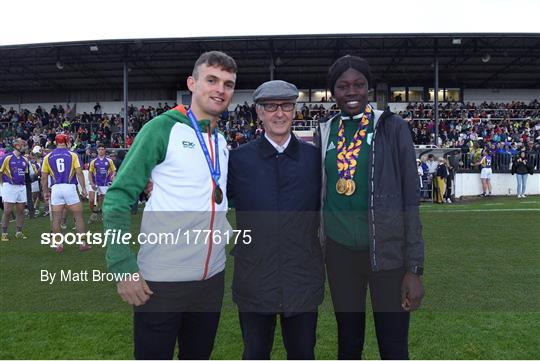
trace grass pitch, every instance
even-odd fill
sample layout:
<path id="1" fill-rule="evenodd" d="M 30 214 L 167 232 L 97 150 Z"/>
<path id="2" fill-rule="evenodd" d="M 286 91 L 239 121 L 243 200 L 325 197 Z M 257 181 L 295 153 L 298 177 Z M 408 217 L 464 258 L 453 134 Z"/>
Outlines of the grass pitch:
<path id="1" fill-rule="evenodd" d="M 485 199 L 474 199 L 450 205 L 423 204 L 421 209 L 426 245 L 426 260 L 424 282 L 426 293 L 422 309 L 412 315 L 410 331 L 410 356 L 414 359 L 536 359 L 540 354 L 538 331 L 540 317 L 540 197 L 519 198 L 494 197 Z M 40 269 L 105 269 L 104 249 L 95 247 L 91 252 L 80 253 L 75 246 L 67 247 L 61 256 L 39 242 L 41 233 L 49 231 L 49 218 L 28 219 L 24 228 L 28 239 L 0 243 L 0 359 L 132 359 L 132 322 L 131 308 L 120 301 L 114 283 L 57 283 L 49 285 L 40 282 Z M 223 311 L 212 357 L 216 359 L 240 359 L 243 352 L 237 312 L 231 300 L 230 286 L 226 286 Z M 337 355 L 336 326 L 332 310 L 328 291 L 320 309 L 317 336 L 316 358 L 333 360 Z M 371 314 L 367 313 L 365 359 L 379 359 Z M 273 358 L 286 358 L 278 330 L 275 341 Z M 225 281 L 230 285 L 232 266 L 229 258 Z M 93 232 L 101 231 L 100 225 L 90 225 Z M 13 234 L 14 223 L 9 227 Z M 230 217 L 234 223 L 234 211 Z"/>

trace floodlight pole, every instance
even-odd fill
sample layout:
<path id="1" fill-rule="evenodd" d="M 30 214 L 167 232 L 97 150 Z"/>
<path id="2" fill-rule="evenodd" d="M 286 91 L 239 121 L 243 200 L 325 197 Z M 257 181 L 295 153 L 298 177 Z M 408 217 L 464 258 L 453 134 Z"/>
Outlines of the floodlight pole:
<path id="1" fill-rule="evenodd" d="M 272 58 L 269 66 L 270 78 L 270 80 L 274 80 L 274 73 L 275 67 L 273 58 Z"/>
<path id="2" fill-rule="evenodd" d="M 123 131 L 124 143 L 124 147 L 128 146 L 127 145 L 127 129 L 128 107 L 128 66 L 127 61 L 124 61 L 123 68 L 123 83 L 124 105 L 124 127 Z"/>
<path id="3" fill-rule="evenodd" d="M 435 124 L 435 145 L 438 146 L 439 124 L 439 115 L 438 111 L 439 105 L 438 97 L 439 83 L 439 69 L 438 58 L 437 39 L 435 39 L 434 50 L 435 54 L 434 61 L 434 102 Z"/>

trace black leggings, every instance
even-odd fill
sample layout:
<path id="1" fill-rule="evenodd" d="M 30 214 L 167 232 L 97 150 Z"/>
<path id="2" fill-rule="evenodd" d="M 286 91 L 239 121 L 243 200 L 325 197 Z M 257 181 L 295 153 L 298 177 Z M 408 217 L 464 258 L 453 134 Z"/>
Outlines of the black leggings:
<path id="1" fill-rule="evenodd" d="M 341 245 L 327 237 L 326 260 L 327 273 L 338 327 L 338 359 L 361 359 L 365 335 L 365 302 L 368 284 L 369 286 L 376 333 L 381 359 L 408 359 L 408 334 L 410 314 L 401 308 L 401 284 L 405 272 L 404 268 L 385 271 L 373 272 L 371 269 L 368 251 L 356 251 Z"/>

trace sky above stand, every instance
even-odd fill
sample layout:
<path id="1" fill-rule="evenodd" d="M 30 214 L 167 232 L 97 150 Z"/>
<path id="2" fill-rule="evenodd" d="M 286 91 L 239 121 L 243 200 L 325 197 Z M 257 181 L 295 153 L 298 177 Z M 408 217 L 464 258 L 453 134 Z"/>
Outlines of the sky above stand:
<path id="1" fill-rule="evenodd" d="M 314 0 L 310 1 L 296 0 L 249 1 L 239 0 L 145 0 L 120 1 L 116 0 L 43 0 L 39 1 L 19 0 L 7 0 L 1 2 L 0 45 L 9 45 L 119 39 L 173 38 L 270 35 L 331 34 L 359 33 L 363 34 L 394 33 L 540 33 L 540 0 L 456 0 L 444 1 L 436 0 L 366 1 Z"/>

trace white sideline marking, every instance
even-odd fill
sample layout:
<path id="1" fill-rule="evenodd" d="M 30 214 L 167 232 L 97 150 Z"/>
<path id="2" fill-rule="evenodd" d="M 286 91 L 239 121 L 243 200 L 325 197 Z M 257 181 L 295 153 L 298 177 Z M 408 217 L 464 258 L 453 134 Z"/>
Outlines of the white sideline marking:
<path id="1" fill-rule="evenodd" d="M 535 204 L 539 202 L 537 201 L 524 201 L 520 202 L 520 204 Z"/>
<path id="2" fill-rule="evenodd" d="M 483 205 L 489 206 L 500 205 L 504 205 L 504 203 L 487 203 Z"/>
<path id="3" fill-rule="evenodd" d="M 462 209 L 430 210 L 425 210 L 425 212 L 436 213 L 458 212 L 516 212 L 514 211 L 540 212 L 540 208 L 517 208 L 515 209 Z"/>

